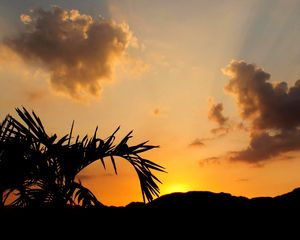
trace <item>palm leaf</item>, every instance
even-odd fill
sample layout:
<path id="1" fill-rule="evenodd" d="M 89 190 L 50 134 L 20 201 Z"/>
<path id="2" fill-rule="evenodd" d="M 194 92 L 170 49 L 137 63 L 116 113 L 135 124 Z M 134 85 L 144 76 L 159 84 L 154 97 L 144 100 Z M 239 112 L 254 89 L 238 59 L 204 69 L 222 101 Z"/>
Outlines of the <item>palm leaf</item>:
<path id="1" fill-rule="evenodd" d="M 74 182 L 76 177 L 80 171 L 92 163 L 99 160 L 104 168 L 106 169 L 105 160 L 108 156 L 117 175 L 117 165 L 115 161 L 115 157 L 121 157 L 130 163 L 136 171 L 139 180 L 144 201 L 152 201 L 154 197 L 159 195 L 159 188 L 157 183 L 161 183 L 158 178 L 153 175 L 153 171 L 165 172 L 163 167 L 149 160 L 142 158 L 139 154 L 154 148 L 158 148 L 158 146 L 147 145 L 148 141 L 132 146 L 127 145 L 132 136 L 132 131 L 123 137 L 119 144 L 115 145 L 116 133 L 120 130 L 120 126 L 107 138 L 103 140 L 97 137 L 97 127 L 92 138 L 90 138 L 86 135 L 81 139 L 77 135 L 73 144 L 72 137 L 74 120 L 69 133 L 58 140 L 56 134 L 49 136 L 46 132 L 41 120 L 33 111 L 31 115 L 25 108 L 19 109 L 15 109 L 22 121 L 19 121 L 8 115 L 0 125 L 0 183 L 2 194 L 2 200 L 7 199 L 8 195 L 18 191 L 15 201 L 11 205 L 18 206 L 27 206 L 58 205 L 77 204 L 86 207 L 99 206 L 98 201 L 94 195 L 86 188 L 79 183 Z"/>

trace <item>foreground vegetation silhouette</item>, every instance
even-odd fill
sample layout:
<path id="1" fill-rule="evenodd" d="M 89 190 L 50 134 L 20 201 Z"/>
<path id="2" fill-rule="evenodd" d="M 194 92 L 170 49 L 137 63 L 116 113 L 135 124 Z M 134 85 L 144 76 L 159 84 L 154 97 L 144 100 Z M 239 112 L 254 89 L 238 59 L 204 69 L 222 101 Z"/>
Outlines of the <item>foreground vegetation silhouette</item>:
<path id="1" fill-rule="evenodd" d="M 127 145 L 128 141 L 132 136 L 132 131 L 127 134 L 118 144 L 115 144 L 115 136 L 119 129 L 119 127 L 107 138 L 103 140 L 97 137 L 97 127 L 92 138 L 89 139 L 87 135 L 80 139 L 79 136 L 73 139 L 72 134 L 74 121 L 68 134 L 59 139 L 56 134 L 49 136 L 46 132 L 44 127 L 39 117 L 33 111 L 31 114 L 24 108 L 16 110 L 22 121 L 18 121 L 13 117 L 8 115 L 0 126 L 0 174 L 1 206 L 32 207 L 63 207 L 70 206 L 93 207 L 99 207 L 103 206 L 89 189 L 83 186 L 76 178 L 80 172 L 82 170 L 95 161 L 100 161 L 105 169 L 105 159 L 109 158 L 113 166 L 115 172 L 117 175 L 117 169 L 115 157 L 120 157 L 128 161 L 134 167 L 139 179 L 144 202 L 148 201 L 151 202 L 155 196 L 159 196 L 159 188 L 157 182 L 161 183 L 158 178 L 153 175 L 152 171 L 165 172 L 163 167 L 149 160 L 142 158 L 140 154 L 147 151 L 159 147 L 150 145 L 145 142 L 131 146 Z M 12 199 L 9 203 L 8 199 Z"/>

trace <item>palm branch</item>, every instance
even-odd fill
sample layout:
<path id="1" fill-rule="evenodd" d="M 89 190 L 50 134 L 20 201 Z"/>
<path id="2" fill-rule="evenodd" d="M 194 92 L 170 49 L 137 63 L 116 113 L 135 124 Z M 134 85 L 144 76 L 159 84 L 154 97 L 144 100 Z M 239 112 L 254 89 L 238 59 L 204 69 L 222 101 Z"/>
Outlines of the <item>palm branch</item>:
<path id="1" fill-rule="evenodd" d="M 132 131 L 127 134 L 118 144 L 115 144 L 116 134 L 119 129 L 119 127 L 107 138 L 103 140 L 97 137 L 97 127 L 92 138 L 90 138 L 86 135 L 81 140 L 78 135 L 72 143 L 72 136 L 74 121 L 71 127 L 70 133 L 59 139 L 56 134 L 48 135 L 39 117 L 33 111 L 31 115 L 25 108 L 19 109 L 15 109 L 22 121 L 18 121 L 13 117 L 8 115 L 0 126 L 0 172 L 1 202 L 4 205 L 10 194 L 16 194 L 16 199 L 10 204 L 14 206 L 54 206 L 77 205 L 86 207 L 93 206 L 101 206 L 101 204 L 91 192 L 75 179 L 79 172 L 95 161 L 100 161 L 104 168 L 106 168 L 105 160 L 109 158 L 117 175 L 117 169 L 115 157 L 121 157 L 130 163 L 135 170 L 138 176 L 144 202 L 148 201 L 152 201 L 155 196 L 159 196 L 159 188 L 157 183 L 161 183 L 158 178 L 153 175 L 152 171 L 165 172 L 163 167 L 147 159 L 142 158 L 139 154 L 158 147 L 158 146 L 149 145 L 145 142 L 136 145 L 128 146 L 129 139 L 132 138 Z"/>

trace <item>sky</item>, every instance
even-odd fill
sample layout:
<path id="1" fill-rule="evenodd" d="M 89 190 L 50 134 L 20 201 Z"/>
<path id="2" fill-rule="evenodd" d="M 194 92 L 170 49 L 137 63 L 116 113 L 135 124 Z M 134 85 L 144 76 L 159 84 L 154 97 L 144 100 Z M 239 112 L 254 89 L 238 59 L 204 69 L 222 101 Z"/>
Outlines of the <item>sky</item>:
<path id="1" fill-rule="evenodd" d="M 105 138 L 120 125 L 119 139 L 133 129 L 132 145 L 148 140 L 153 144 L 161 147 L 147 152 L 143 156 L 165 167 L 167 172 L 157 174 L 163 183 L 160 187 L 162 194 L 178 191 L 203 191 L 224 192 L 248 197 L 273 196 L 289 192 L 300 185 L 300 80 L 300 28 L 300 0 L 184 0 L 134 0 L 86 1 L 72 0 L 68 1 L 2 0 L 0 4 L 0 115 L 2 119 L 8 114 L 16 116 L 15 108 L 23 106 L 36 112 L 41 118 L 49 133 L 56 133 L 62 136 L 69 131 L 72 121 L 76 120 L 74 132 L 81 135 L 92 134 L 97 125 L 100 137 Z M 119 159 L 117 163 L 119 170 L 116 177 L 111 165 L 105 172 L 98 162 L 83 171 L 79 177 L 84 185 L 91 189 L 103 204 L 119 206 L 142 200 L 138 179 L 134 171 L 126 161 Z"/>

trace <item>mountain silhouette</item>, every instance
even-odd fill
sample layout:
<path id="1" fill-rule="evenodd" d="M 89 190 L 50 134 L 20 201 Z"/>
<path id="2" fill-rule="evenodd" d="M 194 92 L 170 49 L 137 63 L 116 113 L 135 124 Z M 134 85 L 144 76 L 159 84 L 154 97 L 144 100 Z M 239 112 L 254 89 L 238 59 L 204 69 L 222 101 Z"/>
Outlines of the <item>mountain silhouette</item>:
<path id="1" fill-rule="evenodd" d="M 234 196 L 228 193 L 216 193 L 205 191 L 194 191 L 183 193 L 173 193 L 164 195 L 146 204 L 142 202 L 133 202 L 121 207 L 111 206 L 84 208 L 80 207 L 58 208 L 4 208 L 0 209 L 0 214 L 2 218 L 2 226 L 6 226 L 11 227 L 11 223 L 14 222 L 14 227 L 20 225 L 29 229 L 33 223 L 37 227 L 45 230 L 45 226 L 55 224 L 57 229 L 61 229 L 65 231 L 73 228 L 74 221 L 80 223 L 80 230 L 89 229 L 113 229 L 118 234 L 132 236 L 132 233 L 143 232 L 159 234 L 167 239 L 180 236 L 184 239 L 190 239 L 197 234 L 202 237 L 209 234 L 210 238 L 215 239 L 221 235 L 223 239 L 235 239 L 244 239 L 243 236 L 255 239 L 263 233 L 269 237 L 271 233 L 276 233 L 276 231 L 284 231 L 283 226 L 287 225 L 292 231 L 298 229 L 298 221 L 293 219 L 299 219 L 300 207 L 300 188 L 297 188 L 288 193 L 274 197 L 261 197 L 249 198 L 241 196 Z M 71 228 L 66 228 L 65 225 L 71 225 Z M 286 236 L 290 232 L 283 232 Z M 244 235 L 240 235 L 242 231 Z"/>
<path id="2" fill-rule="evenodd" d="M 264 235 L 268 240 L 273 232 L 280 231 L 285 233 L 283 239 L 288 239 L 288 234 L 298 228 L 298 221 L 293 219 L 299 219 L 300 207 L 300 188 L 297 188 L 292 191 L 275 197 L 261 197 L 249 198 L 242 196 L 234 196 L 228 193 L 221 192 L 217 193 L 206 191 L 192 191 L 184 193 L 173 193 L 164 195 L 146 204 L 137 202 L 128 204 L 120 212 L 124 213 L 123 216 L 130 216 L 135 219 L 142 219 L 142 225 L 146 222 L 149 224 L 155 222 L 157 227 L 163 229 L 167 228 L 167 232 L 174 234 L 175 237 L 181 236 L 185 239 L 189 239 L 188 236 L 197 236 L 204 239 L 264 239 Z M 288 226 L 289 231 L 285 231 L 283 226 Z M 123 214 L 114 214 L 118 217 Z"/>
<path id="3" fill-rule="evenodd" d="M 274 197 L 261 197 L 249 198 L 241 196 L 234 196 L 228 193 L 220 192 L 222 193 L 215 193 L 207 191 L 192 191 L 184 193 L 179 192 L 164 195 L 150 202 L 145 205 L 141 203 L 131 203 L 126 206 L 126 208 L 135 209 L 147 208 L 151 209 L 172 210 L 193 210 L 193 209 L 206 211 L 211 210 L 237 210 L 242 209 L 247 210 L 257 210 L 280 209 L 296 209 L 300 210 L 300 188 L 297 188 L 292 191 L 288 193 Z"/>

